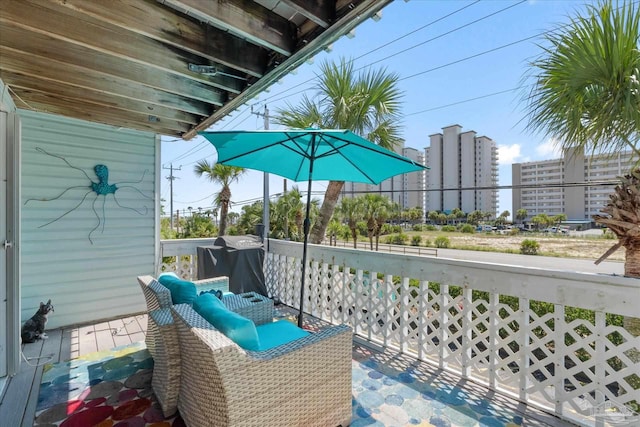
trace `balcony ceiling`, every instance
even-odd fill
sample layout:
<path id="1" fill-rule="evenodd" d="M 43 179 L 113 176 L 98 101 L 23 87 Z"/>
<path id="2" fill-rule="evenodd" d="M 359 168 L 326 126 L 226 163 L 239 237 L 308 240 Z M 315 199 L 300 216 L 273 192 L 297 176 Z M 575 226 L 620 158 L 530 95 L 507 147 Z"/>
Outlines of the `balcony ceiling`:
<path id="1" fill-rule="evenodd" d="M 0 5 L 0 77 L 8 87 L 17 107 L 52 113 L 80 119 L 189 139 L 253 97 L 379 10 L 392 0 L 156 0 L 1 0 Z"/>

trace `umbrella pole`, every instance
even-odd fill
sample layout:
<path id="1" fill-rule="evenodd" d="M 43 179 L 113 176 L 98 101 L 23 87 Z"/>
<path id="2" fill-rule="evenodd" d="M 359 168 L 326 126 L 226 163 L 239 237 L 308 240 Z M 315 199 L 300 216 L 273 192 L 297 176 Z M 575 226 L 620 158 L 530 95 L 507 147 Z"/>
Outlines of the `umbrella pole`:
<path id="1" fill-rule="evenodd" d="M 300 299 L 300 309 L 298 319 L 298 327 L 302 328 L 303 320 L 303 309 L 304 297 L 306 266 L 307 250 L 308 238 L 310 226 L 310 222 L 309 217 L 310 213 L 311 191 L 311 179 L 309 179 L 306 212 L 306 216 L 304 222 L 304 235 L 303 252 L 301 272 L 302 272 L 301 280 Z"/>
<path id="2" fill-rule="evenodd" d="M 302 328 L 303 322 L 303 312 L 306 266 L 307 250 L 309 230 L 310 228 L 310 218 L 311 189 L 312 183 L 313 161 L 313 154 L 310 160 L 310 171 L 309 175 L 307 196 L 306 215 L 304 222 L 304 234 L 303 253 L 301 271 L 300 307 L 298 319 L 298 327 Z"/>

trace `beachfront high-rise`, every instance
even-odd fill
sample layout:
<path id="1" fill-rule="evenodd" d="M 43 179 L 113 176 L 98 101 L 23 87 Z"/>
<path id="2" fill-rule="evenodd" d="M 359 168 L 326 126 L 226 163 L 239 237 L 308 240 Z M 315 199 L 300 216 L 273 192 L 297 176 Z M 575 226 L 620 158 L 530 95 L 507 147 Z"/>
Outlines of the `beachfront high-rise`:
<path id="1" fill-rule="evenodd" d="M 425 164 L 430 168 L 425 173 L 425 212 L 434 211 L 446 212 L 458 208 L 467 213 L 477 210 L 489 212 L 495 217 L 498 207 L 498 192 L 496 188 L 498 181 L 498 155 L 496 143 L 491 139 L 485 136 L 477 136 L 475 131 L 461 132 L 462 127 L 456 124 L 442 128 L 444 132 L 430 135 L 430 146 L 425 149 Z"/>
<path id="2" fill-rule="evenodd" d="M 513 215 L 519 209 L 527 209 L 527 221 L 534 216 L 543 213 L 551 216 L 565 214 L 568 220 L 590 220 L 592 216 L 599 213 L 609 200 L 609 196 L 615 188 L 611 185 L 573 186 L 572 184 L 594 181 L 616 180 L 618 176 L 626 175 L 636 162 L 630 151 L 613 154 L 599 154 L 585 157 L 584 150 L 570 149 L 564 152 L 561 159 L 512 164 L 512 176 L 513 190 L 512 195 Z"/>
<path id="3" fill-rule="evenodd" d="M 373 185 L 361 183 L 345 182 L 342 192 L 342 196 L 347 197 L 356 197 L 363 194 L 370 193 L 378 194 L 387 197 L 403 209 L 409 209 L 418 207 L 423 209 L 424 185 L 424 172 L 412 172 L 412 173 L 397 175 L 377 185 Z M 422 152 L 414 148 L 404 147 L 404 140 L 402 143 L 397 145 L 393 151 L 419 163 L 424 165 L 424 156 Z"/>

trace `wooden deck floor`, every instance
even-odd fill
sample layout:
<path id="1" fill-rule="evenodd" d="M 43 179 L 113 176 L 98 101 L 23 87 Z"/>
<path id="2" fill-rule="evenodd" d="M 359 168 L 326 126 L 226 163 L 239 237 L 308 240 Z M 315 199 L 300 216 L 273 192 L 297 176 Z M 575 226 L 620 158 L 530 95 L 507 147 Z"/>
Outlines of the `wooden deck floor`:
<path id="1" fill-rule="evenodd" d="M 48 331 L 49 338 L 32 344 L 23 345 L 23 353 L 26 358 L 40 358 L 22 362 L 20 372 L 9 380 L 0 398 L 0 426 L 21 427 L 33 427 L 39 390 L 43 371 L 42 363 L 65 361 L 98 351 L 107 350 L 114 347 L 144 340 L 147 327 L 146 313 L 133 316 L 90 325 L 83 325 Z M 492 401 L 522 414 L 527 427 L 570 427 L 574 425 L 526 405 L 500 395 L 490 393 Z M 415 366 L 416 360 L 403 356 L 377 351 L 354 340 L 353 356 L 354 360 L 363 360 L 373 357 L 392 367 L 404 363 Z M 452 377 L 451 381 L 461 387 L 481 395 L 488 393 L 483 387 Z M 320 329 L 327 326 L 308 315 L 305 319 L 305 324 Z M 422 368 L 437 376 L 449 375 L 421 362 Z M 295 310 L 282 309 L 283 314 L 295 315 Z"/>
<path id="2" fill-rule="evenodd" d="M 0 399 L 0 425 L 14 427 L 29 427 L 33 426 L 38 395 L 42 374 L 42 364 L 49 362 L 56 362 L 69 360 L 89 353 L 110 349 L 114 347 L 144 340 L 147 327 L 147 318 L 145 314 L 89 325 L 84 325 L 47 331 L 48 339 L 29 344 L 24 344 L 22 351 L 28 362 L 22 361 L 19 373 L 9 379 Z"/>

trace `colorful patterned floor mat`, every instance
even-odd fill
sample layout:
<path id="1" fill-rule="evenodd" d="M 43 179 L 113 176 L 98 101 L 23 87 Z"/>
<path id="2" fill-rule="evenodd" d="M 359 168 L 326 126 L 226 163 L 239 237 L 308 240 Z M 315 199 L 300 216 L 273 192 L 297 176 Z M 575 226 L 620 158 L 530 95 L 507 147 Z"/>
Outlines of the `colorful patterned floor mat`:
<path id="1" fill-rule="evenodd" d="M 37 404 L 35 426 L 85 427 L 89 426 L 110 427 L 181 427 L 185 424 L 179 415 L 168 419 L 164 418 L 151 388 L 153 361 L 143 342 L 140 342 L 106 351 L 94 353 L 66 362 L 45 365 Z M 353 415 L 351 427 L 394 427 L 398 426 L 469 427 L 514 427 L 522 425 L 522 418 L 504 406 L 487 401 L 446 381 L 445 376 L 422 372 L 419 365 L 394 363 L 392 368 L 374 357 L 357 357 L 354 353 L 353 370 Z"/>

